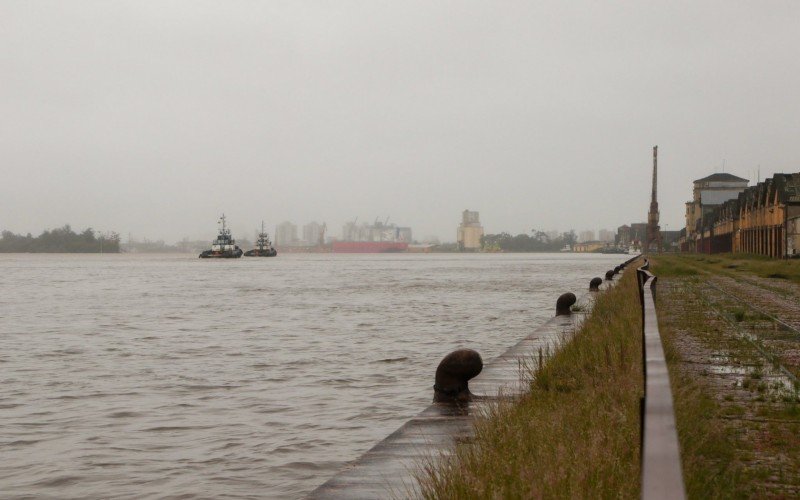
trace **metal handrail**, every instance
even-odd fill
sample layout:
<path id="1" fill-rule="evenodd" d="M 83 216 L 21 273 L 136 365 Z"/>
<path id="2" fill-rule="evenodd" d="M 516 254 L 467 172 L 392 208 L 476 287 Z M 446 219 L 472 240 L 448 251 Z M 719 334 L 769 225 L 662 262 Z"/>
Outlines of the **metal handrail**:
<path id="1" fill-rule="evenodd" d="M 685 499 L 685 490 L 683 481 L 679 446 L 669 376 L 658 325 L 655 306 L 657 277 L 648 271 L 649 262 L 645 259 L 645 265 L 637 269 L 640 297 L 642 306 L 643 330 L 642 334 L 643 346 L 644 394 L 642 405 L 641 454 L 642 479 L 641 484 L 641 497 L 646 500 L 661 499 Z"/>

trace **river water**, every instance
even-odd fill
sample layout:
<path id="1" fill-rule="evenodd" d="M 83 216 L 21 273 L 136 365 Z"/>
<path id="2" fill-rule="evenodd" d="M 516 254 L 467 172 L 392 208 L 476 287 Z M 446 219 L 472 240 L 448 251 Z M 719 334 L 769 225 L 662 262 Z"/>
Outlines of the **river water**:
<path id="1" fill-rule="evenodd" d="M 0 496 L 50 498 L 153 498 L 167 496 L 257 498 L 297 498 L 306 494 L 431 403 L 434 368 L 445 354 L 458 347 L 475 348 L 488 362 L 553 315 L 556 297 L 567 290 L 582 294 L 591 278 L 624 261 L 625 255 L 536 254 L 482 254 L 284 255 L 270 259 L 202 260 L 186 255 L 0 255 Z"/>

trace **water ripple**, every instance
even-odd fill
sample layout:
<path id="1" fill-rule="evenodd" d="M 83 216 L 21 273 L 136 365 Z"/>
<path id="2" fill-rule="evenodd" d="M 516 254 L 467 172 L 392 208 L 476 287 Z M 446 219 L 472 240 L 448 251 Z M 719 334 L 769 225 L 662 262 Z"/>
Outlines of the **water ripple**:
<path id="1" fill-rule="evenodd" d="M 209 262 L 190 256 L 117 255 L 0 255 L 0 276 L 9 283 L 26 283 L 3 298 L 0 404 L 0 488 L 3 497 L 135 498 L 262 497 L 300 498 L 424 408 L 430 402 L 433 371 L 443 355 L 458 347 L 474 347 L 489 361 L 552 315 L 555 298 L 563 292 L 585 290 L 589 280 L 620 260 L 619 256 L 567 255 L 289 255 L 278 258 Z"/>

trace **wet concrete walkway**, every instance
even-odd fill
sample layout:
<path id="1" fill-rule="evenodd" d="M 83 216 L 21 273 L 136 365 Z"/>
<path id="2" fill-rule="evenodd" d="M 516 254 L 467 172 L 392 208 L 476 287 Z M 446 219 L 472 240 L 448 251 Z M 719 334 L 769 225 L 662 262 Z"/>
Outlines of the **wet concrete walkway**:
<path id="1" fill-rule="evenodd" d="M 479 398 L 461 406 L 445 403 L 434 403 L 375 446 L 349 467 L 332 478 L 311 493 L 309 499 L 348 499 L 413 498 L 421 496 L 417 481 L 422 467 L 434 458 L 451 453 L 455 444 L 471 440 L 473 431 L 473 420 L 485 406 L 498 397 L 512 397 L 527 391 L 531 373 L 537 368 L 540 359 L 546 360 L 547 356 L 559 342 L 574 333 L 592 308 L 596 294 L 589 291 L 578 299 L 572 315 L 554 317 L 501 355 L 485 365 L 481 373 L 469 382 L 471 392 Z M 613 286 L 614 282 L 605 281 L 600 290 Z M 435 368 L 431 368 L 432 383 Z"/>

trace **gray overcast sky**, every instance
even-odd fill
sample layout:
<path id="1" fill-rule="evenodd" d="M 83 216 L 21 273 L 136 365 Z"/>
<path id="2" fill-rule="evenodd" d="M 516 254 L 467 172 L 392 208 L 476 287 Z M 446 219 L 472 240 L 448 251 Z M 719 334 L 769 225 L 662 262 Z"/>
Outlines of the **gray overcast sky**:
<path id="1" fill-rule="evenodd" d="M 800 2 L 691 2 L 307 1 L 0 1 L 0 228 L 35 233 L 67 223 L 154 239 L 213 238 L 219 213 L 228 213 L 235 235 L 250 236 L 263 217 L 271 228 L 281 221 L 326 221 L 335 236 L 346 220 L 383 218 L 412 227 L 416 238 L 433 235 L 453 241 L 462 209 L 479 210 L 486 232 L 609 227 L 647 219 L 652 145 L 659 144 L 659 196 L 663 224 L 674 230 L 683 225 L 684 202 L 691 197 L 691 181 L 722 169 L 753 180 L 759 164 L 762 176 L 800 169 Z"/>

